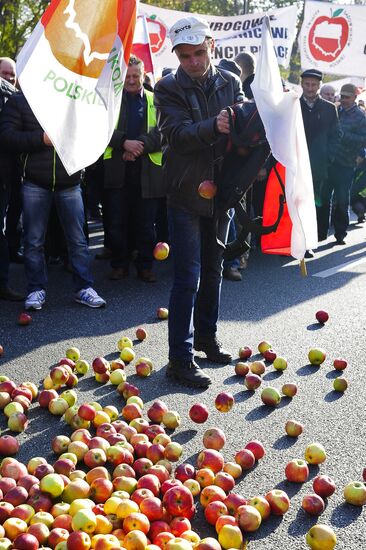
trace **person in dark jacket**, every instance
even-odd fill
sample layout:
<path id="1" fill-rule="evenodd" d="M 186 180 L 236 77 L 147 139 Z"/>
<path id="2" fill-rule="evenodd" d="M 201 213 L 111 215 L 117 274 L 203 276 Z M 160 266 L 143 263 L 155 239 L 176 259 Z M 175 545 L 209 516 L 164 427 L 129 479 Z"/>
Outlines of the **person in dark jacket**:
<path id="1" fill-rule="evenodd" d="M 209 360 L 225 364 L 231 361 L 231 354 L 224 350 L 216 337 L 222 275 L 222 248 L 217 241 L 226 242 L 229 220 L 228 212 L 216 218 L 213 199 L 202 198 L 198 190 L 201 181 L 217 179 L 228 141 L 227 137 L 230 131 L 228 115 L 226 107 L 243 100 L 240 79 L 225 70 L 215 68 L 211 62 L 214 43 L 209 26 L 203 19 L 192 16 L 177 21 L 170 30 L 172 45 L 180 64 L 176 72 L 161 79 L 155 87 L 155 102 L 158 113 L 158 125 L 163 137 L 163 168 L 168 187 L 168 217 L 174 267 L 174 277 L 169 306 L 169 360 L 167 376 L 174 377 L 183 383 L 197 387 L 207 387 L 211 382 L 210 377 L 203 372 L 194 360 L 193 346 L 196 351 L 203 351 Z"/>
<path id="2" fill-rule="evenodd" d="M 344 246 L 349 220 L 350 190 L 352 183 L 355 164 L 357 155 L 360 149 L 366 147 L 366 115 L 358 107 L 356 103 L 357 89 L 354 84 L 344 84 L 340 92 L 340 104 L 338 111 L 340 130 L 340 137 L 334 149 L 334 161 L 330 168 L 328 179 L 322 190 L 321 197 L 321 212 L 322 228 L 325 236 L 328 232 L 332 195 L 334 208 L 332 215 L 335 233 L 336 244 Z"/>
<path id="3" fill-rule="evenodd" d="M 254 79 L 255 74 L 256 62 L 254 55 L 250 52 L 241 52 L 236 56 L 234 61 L 238 64 L 241 69 L 241 73 L 240 78 L 242 82 L 242 86 L 244 94 L 247 99 L 253 99 L 253 94 L 251 89 L 251 85 Z"/>
<path id="4" fill-rule="evenodd" d="M 126 75 L 121 109 L 117 127 L 112 136 L 109 147 L 104 156 L 104 180 L 106 207 L 108 218 L 108 229 L 112 254 L 110 279 L 119 280 L 127 276 L 132 252 L 137 249 L 138 254 L 135 260 L 138 276 L 143 282 L 155 282 L 155 276 L 152 271 L 153 257 L 153 249 L 156 242 L 155 225 L 159 201 L 165 194 L 161 166 L 161 150 L 160 135 L 156 126 L 156 114 L 153 102 L 153 93 L 143 88 L 144 68 L 143 62 L 135 56 L 131 56 Z"/>
<path id="5" fill-rule="evenodd" d="M 90 260 L 86 238 L 83 230 L 84 220 L 84 210 L 81 193 L 79 172 L 69 176 L 56 153 L 48 136 L 42 129 L 23 94 L 18 93 L 11 96 L 1 114 L 0 121 L 0 146 L 10 153 L 22 153 L 24 157 L 24 179 L 22 187 L 24 236 L 24 262 L 28 288 L 28 295 L 25 302 L 25 309 L 42 309 L 46 298 L 47 272 L 44 254 L 44 244 L 48 218 L 53 198 L 56 205 L 68 245 L 69 257 L 73 272 L 74 301 L 94 308 L 104 306 L 105 302 L 92 287 L 93 282 L 90 272 Z"/>
<path id="6" fill-rule="evenodd" d="M 354 213 L 356 214 L 358 223 L 361 223 L 365 221 L 366 205 L 366 149 L 362 148 L 358 154 L 356 161 L 356 167 L 354 173 L 353 181 L 351 189 L 351 206 Z"/>
<path id="7" fill-rule="evenodd" d="M 8 210 L 11 193 L 11 184 L 14 179 L 13 169 L 14 165 L 14 158 L 4 151 L 3 147 L 0 147 L 0 299 L 12 301 L 21 301 L 24 297 L 9 286 L 9 251 L 7 239 L 5 234 L 7 214 Z M 14 86 L 0 77 L 0 113 L 3 109 L 6 102 L 16 90 Z"/>
<path id="8" fill-rule="evenodd" d="M 312 173 L 318 228 L 318 240 L 321 241 L 327 238 L 328 227 L 326 226 L 322 217 L 322 212 L 321 191 L 328 177 L 329 168 L 334 159 L 336 143 L 339 138 L 339 129 L 337 111 L 335 105 L 319 96 L 319 91 L 322 79 L 322 73 L 315 69 L 310 69 L 303 72 L 301 76 L 301 85 L 303 89 L 303 93 L 300 99 L 303 120 L 309 155 Z M 310 250 L 307 255 L 313 255 Z"/>

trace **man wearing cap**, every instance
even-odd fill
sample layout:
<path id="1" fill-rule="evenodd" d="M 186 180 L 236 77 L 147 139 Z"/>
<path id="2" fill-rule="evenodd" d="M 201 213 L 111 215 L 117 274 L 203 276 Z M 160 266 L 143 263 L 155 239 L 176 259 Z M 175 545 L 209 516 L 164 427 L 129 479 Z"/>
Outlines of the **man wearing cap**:
<path id="1" fill-rule="evenodd" d="M 174 266 L 174 278 L 169 307 L 169 360 L 167 375 L 193 387 L 206 387 L 211 384 L 211 379 L 195 364 L 193 349 L 204 352 L 210 361 L 225 364 L 231 361 L 231 355 L 223 349 L 216 336 L 222 277 L 222 249 L 217 241 L 226 241 L 229 219 L 227 213 L 218 219 L 214 215 L 214 200 L 201 197 L 197 189 L 203 180 L 215 180 L 220 170 L 222 161 L 227 145 L 227 136 L 230 132 L 228 115 L 225 108 L 243 99 L 240 80 L 233 74 L 213 66 L 210 59 L 215 45 L 209 26 L 204 20 L 192 16 L 177 21 L 170 30 L 172 45 L 179 62 L 177 71 L 160 80 L 155 87 L 155 101 L 158 112 L 158 125 L 163 137 L 163 155 L 164 173 L 168 187 L 168 216 Z"/>
<path id="2" fill-rule="evenodd" d="M 340 130 L 340 138 L 335 146 L 334 155 L 334 161 L 330 168 L 328 180 L 322 190 L 321 198 L 320 217 L 324 234 L 328 233 L 332 194 L 333 196 L 334 211 L 332 216 L 335 233 L 336 244 L 344 246 L 349 222 L 349 213 L 350 193 L 357 154 L 361 148 L 366 148 L 366 115 L 356 106 L 357 88 L 352 84 L 343 84 L 340 93 L 340 104 L 338 111 Z"/>
<path id="3" fill-rule="evenodd" d="M 321 219 L 321 210 L 322 202 L 321 195 L 324 184 L 328 177 L 329 166 L 334 159 L 335 148 L 339 135 L 338 119 L 336 108 L 333 104 L 319 96 L 319 91 L 322 79 L 322 73 L 315 69 L 310 69 L 305 71 L 301 75 L 301 84 L 303 91 L 300 101 L 311 166 L 317 215 L 318 231 L 318 240 L 321 241 L 327 238 L 327 230 L 329 229 L 324 227 L 324 220 Z M 313 257 L 312 251 L 308 251 L 307 256 Z"/>

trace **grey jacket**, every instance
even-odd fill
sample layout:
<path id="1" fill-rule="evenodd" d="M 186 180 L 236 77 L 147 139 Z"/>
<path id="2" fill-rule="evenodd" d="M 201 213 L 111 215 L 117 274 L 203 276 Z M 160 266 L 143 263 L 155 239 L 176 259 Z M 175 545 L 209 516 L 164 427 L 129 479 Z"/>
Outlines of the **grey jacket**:
<path id="1" fill-rule="evenodd" d="M 335 149 L 335 163 L 343 166 L 354 167 L 356 157 L 360 149 L 366 147 L 366 116 L 362 110 L 361 111 L 355 103 L 351 108 L 346 110 L 339 108 L 338 112 L 341 131 L 341 137 Z"/>

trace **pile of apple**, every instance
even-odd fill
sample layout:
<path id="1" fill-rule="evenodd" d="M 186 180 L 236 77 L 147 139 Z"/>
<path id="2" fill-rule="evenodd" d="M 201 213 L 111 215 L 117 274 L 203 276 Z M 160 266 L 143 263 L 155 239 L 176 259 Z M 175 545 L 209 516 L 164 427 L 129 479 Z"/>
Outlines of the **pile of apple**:
<path id="1" fill-rule="evenodd" d="M 20 449 L 16 438 L 10 435 L 0 436 L 0 454 L 7 456 L 0 465 L 0 549 L 35 550 L 40 547 L 61 550 L 110 550 L 120 548 L 128 550 L 204 550 L 239 549 L 245 547 L 245 534 L 257 531 L 270 515 L 284 515 L 289 509 L 290 499 L 284 490 L 274 489 L 263 495 L 255 495 L 248 498 L 234 492 L 236 481 L 266 455 L 262 442 L 254 440 L 235 452 L 231 461 L 225 462 L 222 452 L 226 442 L 225 432 L 216 427 L 205 429 L 203 436 L 203 446 L 194 465 L 185 462 L 173 467 L 182 457 L 184 448 L 165 431 L 177 428 L 181 422 L 179 412 L 170 409 L 162 400 L 156 400 L 144 414 L 144 406 L 138 387 L 127 381 L 126 366 L 136 360 L 132 342 L 128 337 L 122 336 L 117 343 L 120 358 L 110 362 L 103 357 L 94 358 L 91 366 L 97 383 L 113 383 L 125 401 L 120 410 L 112 405 L 102 406 L 97 402 L 77 404 L 76 385 L 79 377 L 90 370 L 89 364 L 80 358 L 80 350 L 71 347 L 45 379 L 39 395 L 35 385 L 28 382 L 17 386 L 3 376 L 0 383 L 0 402 L 9 419 L 16 414 L 8 428 L 19 433 L 27 426 L 22 419 L 31 402 L 38 397 L 39 405 L 54 414 L 62 416 L 73 432 L 68 435 L 57 435 L 52 442 L 52 450 L 58 457 L 52 464 L 42 457 L 34 457 L 26 465 L 10 457 Z M 236 375 L 243 376 L 246 388 L 256 390 L 261 384 L 267 361 L 280 371 L 288 367 L 286 359 L 277 355 L 268 342 L 260 342 L 258 349 L 264 360 L 247 362 L 253 351 L 247 346 L 239 350 L 240 361 L 235 366 Z M 306 445 L 303 458 L 295 458 L 286 465 L 284 474 L 287 480 L 294 483 L 306 483 L 309 478 L 309 465 L 325 463 L 327 453 L 319 442 Z M 320 474 L 313 480 L 312 491 L 303 497 L 302 508 L 306 512 L 317 517 L 324 511 L 326 501 L 336 490 L 335 482 L 325 474 Z M 336 545 L 336 534 L 326 525 L 316 524 L 307 532 L 306 541 L 311 548 L 318 548 L 319 542 L 331 549 Z M 282 395 L 293 398 L 298 391 L 295 383 L 287 383 L 279 390 L 268 386 L 260 393 L 264 405 L 278 406 Z M 360 481 L 348 483 L 343 492 L 346 502 L 359 507 L 366 504 L 366 485 Z M 216 529 L 217 537 L 202 538 L 191 527 L 198 506 L 202 507 L 206 521 Z M 213 404 L 219 412 L 228 413 L 236 403 L 230 392 L 219 392 Z M 198 424 L 206 423 L 210 411 L 204 403 L 196 403 L 189 411 L 190 420 Z M 135 361 L 134 370 L 138 376 L 150 376 L 154 368 L 150 359 L 143 357 Z M 303 431 L 303 426 L 295 420 L 289 420 L 284 428 L 289 436 L 298 437 Z M 319 366 L 326 359 L 324 350 L 310 350 L 309 361 Z M 347 367 L 346 360 L 336 359 L 333 364 L 338 371 Z M 148 335 L 141 326 L 135 335 L 142 342 Z M 366 482 L 366 467 L 362 475 Z M 15 410 L 20 405 L 24 411 Z"/>

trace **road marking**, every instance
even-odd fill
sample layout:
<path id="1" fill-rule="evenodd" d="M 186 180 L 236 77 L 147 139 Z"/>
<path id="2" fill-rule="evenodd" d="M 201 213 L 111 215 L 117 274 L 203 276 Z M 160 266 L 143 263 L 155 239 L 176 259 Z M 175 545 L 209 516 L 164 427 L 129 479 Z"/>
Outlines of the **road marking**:
<path id="1" fill-rule="evenodd" d="M 366 262 L 366 257 L 362 257 L 357 260 L 345 263 L 326 270 L 321 271 L 312 275 L 315 277 L 324 278 L 331 276 L 340 272 L 347 271 L 351 268 Z"/>

